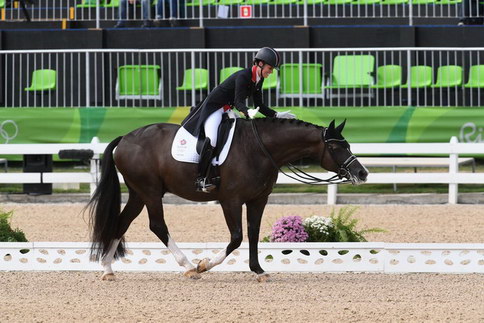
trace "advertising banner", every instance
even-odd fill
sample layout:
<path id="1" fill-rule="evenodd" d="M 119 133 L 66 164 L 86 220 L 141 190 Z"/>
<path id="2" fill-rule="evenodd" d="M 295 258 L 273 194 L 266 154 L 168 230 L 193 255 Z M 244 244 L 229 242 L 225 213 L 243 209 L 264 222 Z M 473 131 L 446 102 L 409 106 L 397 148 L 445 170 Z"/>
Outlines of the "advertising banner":
<path id="1" fill-rule="evenodd" d="M 460 142 L 483 142 L 484 114 L 480 108 L 435 108 L 383 107 L 297 108 L 289 108 L 299 119 L 326 127 L 333 118 L 337 124 L 347 119 L 344 136 L 352 143 L 405 142 L 448 142 L 452 136 L 457 136 Z M 189 107 L 184 108 L 12 108 L 0 110 L 0 143 L 88 143 L 96 135 L 102 142 L 108 142 L 116 137 L 148 124 L 165 122 L 179 124 L 189 112 Z M 275 109 L 283 112 L 289 109 Z"/>

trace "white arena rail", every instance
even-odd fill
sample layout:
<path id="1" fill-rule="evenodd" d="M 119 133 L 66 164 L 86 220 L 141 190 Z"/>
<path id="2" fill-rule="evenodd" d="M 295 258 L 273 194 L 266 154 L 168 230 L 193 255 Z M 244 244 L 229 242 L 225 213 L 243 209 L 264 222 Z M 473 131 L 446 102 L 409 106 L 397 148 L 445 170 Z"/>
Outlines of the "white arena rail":
<path id="1" fill-rule="evenodd" d="M 372 242 L 364 243 L 259 243 L 261 265 L 269 272 L 355 272 L 400 273 L 422 272 L 433 273 L 484 273 L 484 244 L 455 244 L 445 243 L 407 244 Z M 29 243 L 0 243 L 0 271 L 102 271 L 101 264 L 89 261 L 90 244 L 83 242 L 31 242 Z M 140 271 L 177 272 L 182 270 L 168 249 L 161 243 L 129 243 L 126 257 L 113 263 L 114 271 Z M 179 247 L 187 256 L 190 261 L 195 264 L 205 257 L 213 258 L 215 254 L 224 250 L 226 243 L 178 243 Z M 249 271 L 248 259 L 249 255 L 248 243 L 243 243 L 222 264 L 214 268 L 213 271 Z"/>
<path id="2" fill-rule="evenodd" d="M 457 138 L 452 136 L 450 143 L 368 143 L 352 144 L 352 150 L 357 156 L 376 155 L 402 155 L 406 154 L 427 155 L 448 155 L 448 172 L 416 173 L 370 173 L 367 183 L 376 184 L 392 184 L 397 183 L 420 184 L 428 183 L 433 184 L 449 184 L 448 202 L 455 205 L 458 201 L 458 184 L 484 184 L 484 173 L 467 173 L 459 172 L 459 155 L 473 155 L 484 150 L 484 143 L 458 143 Z M 5 183 L 89 183 L 91 187 L 91 194 L 95 189 L 100 176 L 99 157 L 103 152 L 108 143 L 100 143 L 95 136 L 90 144 L 0 144 L 0 155 L 47 154 L 58 154 L 59 150 L 68 149 L 91 149 L 94 153 L 89 172 L 69 172 L 19 173 L 0 173 L 0 184 Z M 337 203 L 337 184 L 328 185 L 327 203 L 332 205 Z M 300 184 L 300 183 L 280 173 L 277 184 Z M 310 173 L 314 176 L 325 178 L 331 177 L 334 173 Z M 124 182 L 120 174 L 120 181 Z"/>

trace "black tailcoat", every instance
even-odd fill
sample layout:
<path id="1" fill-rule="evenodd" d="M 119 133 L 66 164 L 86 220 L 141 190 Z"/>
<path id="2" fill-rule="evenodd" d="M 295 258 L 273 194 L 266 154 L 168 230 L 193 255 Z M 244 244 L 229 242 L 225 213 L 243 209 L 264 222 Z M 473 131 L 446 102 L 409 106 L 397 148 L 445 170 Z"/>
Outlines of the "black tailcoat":
<path id="1" fill-rule="evenodd" d="M 253 99 L 254 107 L 260 107 L 259 112 L 269 117 L 274 117 L 276 112 L 264 104 L 262 94 L 263 77 L 257 84 L 253 81 L 252 72 L 252 68 L 247 68 L 233 74 L 222 83 L 215 88 L 203 101 L 191 110 L 189 114 L 182 122 L 182 126 L 193 135 L 198 137 L 205 121 L 213 112 L 226 105 L 229 105 L 236 108 L 238 111 L 246 113 L 248 109 L 245 103 L 246 99 L 251 96 Z"/>

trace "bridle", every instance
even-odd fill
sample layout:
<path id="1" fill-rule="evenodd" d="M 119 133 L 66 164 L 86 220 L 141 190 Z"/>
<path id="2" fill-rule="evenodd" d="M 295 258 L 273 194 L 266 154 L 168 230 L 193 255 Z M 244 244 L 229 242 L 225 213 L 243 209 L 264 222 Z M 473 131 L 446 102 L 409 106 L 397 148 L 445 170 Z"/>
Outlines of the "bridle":
<path id="1" fill-rule="evenodd" d="M 324 128 L 323 135 L 322 133 L 322 138 L 325 144 L 325 150 L 327 149 L 330 154 L 332 158 L 338 166 L 339 168 L 337 174 L 340 179 L 344 178 L 345 177 L 350 174 L 349 166 L 354 162 L 357 160 L 356 156 L 350 151 L 348 147 L 346 148 L 348 151 L 350 155 L 342 164 L 338 165 L 338 163 L 334 157 L 334 152 L 330 145 L 328 144 L 331 142 L 339 142 L 343 144 L 344 145 L 348 145 L 347 141 L 344 139 L 339 139 L 333 138 L 327 139 L 326 136 L 327 128 Z M 323 158 L 324 156 L 324 150 L 323 152 Z"/>
<path id="2" fill-rule="evenodd" d="M 287 165 L 288 169 L 295 175 L 290 175 L 285 172 L 276 164 L 271 155 L 263 143 L 257 130 L 254 120 L 250 120 L 254 135 L 262 151 L 271 162 L 273 166 L 286 176 L 301 183 L 313 185 L 320 184 L 338 184 L 352 182 L 348 179 L 343 179 L 346 175 L 350 174 L 349 167 L 357 158 L 352 154 L 346 159 L 344 163 L 338 166 L 339 168 L 337 174 L 327 179 L 322 179 L 314 176 L 303 171 L 297 167 L 289 163 Z M 323 157 L 328 146 L 327 143 L 334 141 L 343 141 L 345 140 L 333 139 L 326 139 L 326 128 L 324 128 L 324 132 L 322 134 L 322 138 L 325 144 L 322 156 Z M 327 150 L 333 159 L 337 163 L 333 156 L 332 148 Z"/>

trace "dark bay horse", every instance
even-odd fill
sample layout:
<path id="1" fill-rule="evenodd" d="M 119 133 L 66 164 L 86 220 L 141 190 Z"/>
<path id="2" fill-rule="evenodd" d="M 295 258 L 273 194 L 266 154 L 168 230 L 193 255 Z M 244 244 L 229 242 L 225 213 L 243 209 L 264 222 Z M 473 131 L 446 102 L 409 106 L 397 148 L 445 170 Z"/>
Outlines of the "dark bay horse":
<path id="1" fill-rule="evenodd" d="M 173 254 L 177 262 L 186 269 L 185 276 L 196 279 L 200 278 L 200 274 L 221 263 L 232 251 L 239 247 L 242 241 L 242 205 L 246 205 L 247 212 L 249 247 L 249 268 L 256 274 L 259 281 L 266 281 L 269 277 L 260 266 L 258 259 L 259 230 L 263 212 L 278 175 L 278 167 L 302 158 L 317 160 L 324 169 L 334 172 L 356 184 L 366 181 L 368 173 L 351 152 L 349 145 L 341 134 L 345 122 L 336 127 L 333 120 L 327 128 L 296 120 L 265 118 L 252 120 L 238 119 L 230 152 L 226 160 L 220 167 L 220 183 L 218 189 L 210 193 L 196 192 L 194 183 L 197 173 L 197 164 L 177 162 L 171 155 L 171 145 L 179 125 L 169 124 L 155 124 L 142 127 L 112 141 L 107 147 L 103 155 L 101 180 L 89 204 L 92 233 L 92 259 L 100 260 L 104 268 L 102 279 L 113 280 L 114 275 L 111 265 L 113 260 L 124 255 L 125 249 L 123 236 L 131 223 L 139 214 L 145 205 L 148 211 L 150 228 Z M 196 268 L 179 249 L 170 235 L 164 219 L 162 199 L 167 191 L 189 200 L 196 201 L 219 200 L 231 237 L 229 245 L 212 259 L 203 259 Z M 116 167 L 123 176 L 129 191 L 129 198 L 122 212 L 120 185 Z"/>

